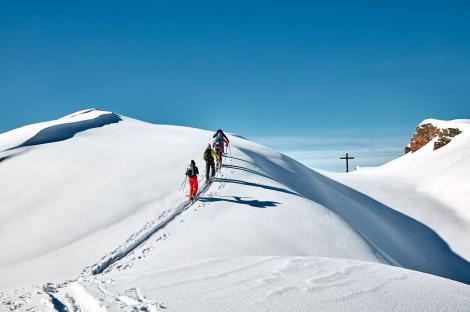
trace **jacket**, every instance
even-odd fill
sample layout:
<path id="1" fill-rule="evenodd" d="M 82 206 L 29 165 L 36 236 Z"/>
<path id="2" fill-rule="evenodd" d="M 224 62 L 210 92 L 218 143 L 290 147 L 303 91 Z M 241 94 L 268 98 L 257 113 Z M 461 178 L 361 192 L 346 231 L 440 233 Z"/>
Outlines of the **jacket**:
<path id="1" fill-rule="evenodd" d="M 186 171 L 186 176 L 191 177 L 196 177 L 199 173 L 197 166 L 189 165 Z"/>

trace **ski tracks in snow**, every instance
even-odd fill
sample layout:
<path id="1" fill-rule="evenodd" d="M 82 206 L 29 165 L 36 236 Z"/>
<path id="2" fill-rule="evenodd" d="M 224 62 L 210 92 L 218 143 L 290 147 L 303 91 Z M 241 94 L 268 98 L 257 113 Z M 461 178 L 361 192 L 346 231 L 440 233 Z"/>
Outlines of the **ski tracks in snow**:
<path id="1" fill-rule="evenodd" d="M 121 271 L 132 267 L 134 262 L 143 258 L 154 249 L 156 244 L 163 240 L 168 239 L 169 235 L 165 230 L 166 225 L 177 220 L 184 223 L 184 219 L 179 219 L 184 211 L 194 207 L 193 212 L 197 212 L 208 204 L 196 200 L 193 204 L 186 200 L 175 208 L 166 209 L 153 219 L 145 223 L 143 227 L 128 237 L 125 242 L 103 257 L 99 262 L 85 268 L 77 279 L 73 281 L 67 281 L 60 284 L 48 283 L 42 286 L 35 286 L 29 290 L 19 289 L 0 293 L 0 311 L 30 311 L 34 312 L 51 311 L 95 311 L 99 312 L 106 311 L 157 311 L 166 308 L 165 304 L 152 301 L 145 298 L 137 287 L 132 287 L 122 293 L 117 294 L 109 291 L 107 286 L 113 282 L 102 278 L 102 274 L 116 270 Z M 226 187 L 224 182 L 218 183 L 217 188 L 209 192 L 212 182 L 203 185 L 198 192 L 197 196 L 215 197 L 218 191 Z M 226 172 L 235 173 L 229 168 L 220 170 L 217 176 L 221 178 L 226 177 Z"/>
<path id="2" fill-rule="evenodd" d="M 199 210 L 207 204 L 203 203 L 197 201 L 191 203 L 188 199 L 175 208 L 165 210 L 153 220 L 149 221 L 139 230 L 130 236 L 125 243 L 119 246 L 110 253 L 102 258 L 101 261 L 84 269 L 81 276 L 94 275 L 109 272 L 113 270 L 123 270 L 131 267 L 134 261 L 142 259 L 153 249 L 155 244 L 168 238 L 168 234 L 163 230 L 169 223 L 175 220 L 186 210 L 193 207 L 195 212 Z M 197 198 L 209 191 L 213 181 L 204 184 L 197 194 Z M 225 187 L 225 181 L 218 184 L 217 191 Z M 224 172 L 221 170 L 215 175 L 221 178 L 225 177 Z M 207 194 L 207 198 L 216 196 L 216 190 Z M 232 174 L 233 170 L 227 169 L 223 171 L 229 170 Z M 185 222 L 181 218 L 179 222 Z M 151 238 L 156 237 L 156 239 Z"/>
<path id="3" fill-rule="evenodd" d="M 107 289 L 112 280 L 102 280 L 93 278 L 72 283 L 62 290 L 59 295 L 61 299 L 65 304 L 69 311 L 91 311 L 95 312 L 116 311 L 145 311 L 152 312 L 166 308 L 164 304 L 149 300 L 143 295 L 140 289 L 136 287 L 132 287 L 120 293 L 115 293 Z"/>

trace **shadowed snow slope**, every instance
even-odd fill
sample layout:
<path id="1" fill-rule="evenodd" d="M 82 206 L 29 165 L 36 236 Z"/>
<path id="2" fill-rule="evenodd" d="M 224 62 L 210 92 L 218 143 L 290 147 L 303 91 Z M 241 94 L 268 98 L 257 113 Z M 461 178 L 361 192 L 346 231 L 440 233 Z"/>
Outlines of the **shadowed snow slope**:
<path id="1" fill-rule="evenodd" d="M 396 306 L 398 310 L 425 310 L 426 306 L 419 298 L 428 298 L 438 306 L 461 312 L 469 303 L 469 286 L 433 276 L 384 265 L 383 261 L 469 283 L 468 262 L 453 253 L 442 239 L 425 225 L 359 192 L 307 168 L 292 159 L 237 136 L 231 136 L 231 156 L 225 158 L 223 167 L 207 190 L 195 204 L 177 214 L 175 210 L 186 199 L 180 189 L 187 163 L 193 158 L 204 172 L 202 156 L 205 147 L 212 139 L 212 132 L 182 127 L 154 125 L 119 116 L 119 122 L 109 122 L 104 126 L 83 128 L 64 140 L 48 140 L 49 135 L 57 137 L 55 132 L 42 131 L 52 126 L 66 129 L 72 118 L 97 122 L 112 113 L 88 110 L 51 122 L 22 128 L 0 136 L 0 146 L 5 150 L 18 146 L 41 133 L 41 142 L 54 142 L 17 148 L 2 152 L 22 151 L 0 163 L 0 251 L 0 289 L 75 278 L 82 272 L 78 281 L 61 288 L 56 297 L 68 304 L 78 304 L 82 299 L 90 306 L 116 311 L 129 308 L 155 310 L 166 305 L 178 311 L 235 311 L 242 307 L 255 311 L 284 311 L 299 307 L 310 311 L 315 301 L 331 310 L 344 309 L 351 304 L 357 309 L 374 311 L 387 309 L 382 300 L 395 290 L 404 303 Z M 110 254 L 125 249 L 162 221 L 165 225 L 97 276 L 89 273 Z M 0 301 L 9 302 L 10 292 L 0 293 Z"/>
<path id="2" fill-rule="evenodd" d="M 277 180 L 291 187 L 294 191 L 334 212 L 355 229 L 365 240 L 369 242 L 380 255 L 392 264 L 457 280 L 470 284 L 470 265 L 466 260 L 455 254 L 441 238 L 431 229 L 425 225 L 373 199 L 366 195 L 326 177 L 312 170 L 309 170 L 299 163 L 283 155 L 268 152 L 260 153 L 254 149 L 241 148 L 243 152 L 252 158 L 257 167 L 261 168 Z"/>

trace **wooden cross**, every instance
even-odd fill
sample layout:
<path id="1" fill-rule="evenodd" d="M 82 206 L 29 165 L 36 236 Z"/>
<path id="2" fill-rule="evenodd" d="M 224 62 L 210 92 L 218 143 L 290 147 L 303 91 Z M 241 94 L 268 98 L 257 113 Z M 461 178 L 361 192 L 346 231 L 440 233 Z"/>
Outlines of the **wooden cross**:
<path id="1" fill-rule="evenodd" d="M 348 153 L 347 152 L 345 157 L 340 157 L 341 160 L 346 160 L 346 172 L 349 172 L 349 168 L 348 164 L 349 165 L 348 163 L 350 159 L 354 159 L 354 157 L 349 157 Z"/>

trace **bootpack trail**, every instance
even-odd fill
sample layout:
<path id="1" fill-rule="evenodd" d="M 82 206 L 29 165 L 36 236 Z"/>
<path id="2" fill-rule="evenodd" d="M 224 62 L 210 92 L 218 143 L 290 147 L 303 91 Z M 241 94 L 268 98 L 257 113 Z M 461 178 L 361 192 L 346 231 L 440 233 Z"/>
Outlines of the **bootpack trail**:
<path id="1" fill-rule="evenodd" d="M 133 234 L 127 239 L 125 244 L 121 245 L 106 256 L 102 258 L 103 260 L 98 263 L 84 269 L 81 275 L 82 276 L 90 274 L 95 275 L 103 273 L 109 268 L 130 254 L 140 246 L 150 239 L 154 235 L 161 230 L 183 212 L 197 202 L 199 198 L 209 190 L 214 180 L 217 176 L 221 177 L 222 175 L 220 169 L 215 176 L 204 183 L 197 193 L 196 199 L 192 201 L 188 199 L 178 205 L 173 209 L 168 209 L 162 212 L 157 218 L 146 223 L 140 230 Z"/>

